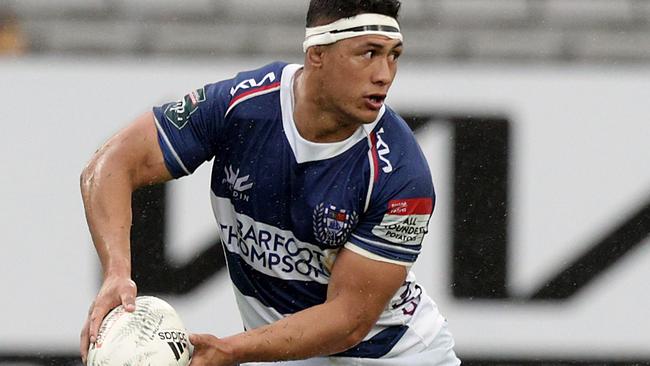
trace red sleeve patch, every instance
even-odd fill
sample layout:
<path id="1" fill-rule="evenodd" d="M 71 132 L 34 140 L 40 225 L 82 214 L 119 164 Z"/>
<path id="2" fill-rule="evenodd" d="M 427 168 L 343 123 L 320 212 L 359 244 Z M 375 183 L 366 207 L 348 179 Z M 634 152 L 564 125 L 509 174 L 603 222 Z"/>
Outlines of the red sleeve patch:
<path id="1" fill-rule="evenodd" d="M 432 213 L 433 209 L 433 203 L 431 198 L 426 197 L 424 198 L 414 198 L 406 199 L 390 200 L 388 203 L 388 207 L 387 214 L 392 215 L 428 215 Z"/>

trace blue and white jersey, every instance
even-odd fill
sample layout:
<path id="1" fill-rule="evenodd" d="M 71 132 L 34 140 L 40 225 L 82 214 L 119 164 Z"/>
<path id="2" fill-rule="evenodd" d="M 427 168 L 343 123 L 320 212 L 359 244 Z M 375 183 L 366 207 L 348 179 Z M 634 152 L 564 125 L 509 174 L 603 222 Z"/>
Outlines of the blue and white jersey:
<path id="1" fill-rule="evenodd" d="M 224 247 L 231 279 L 245 328 L 250 329 L 274 322 L 288 315 L 325 302 L 330 273 L 338 251 L 343 247 L 372 259 L 401 264 L 409 268 L 418 256 L 435 200 L 431 176 L 427 163 L 409 127 L 394 111 L 384 105 L 374 122 L 361 127 L 346 140 L 334 143 L 313 143 L 301 137 L 294 123 L 292 86 L 293 76 L 301 66 L 273 63 L 257 70 L 239 73 L 235 78 L 211 84 L 190 93 L 179 101 L 154 108 L 160 143 L 168 169 L 177 178 L 191 173 L 203 162 L 213 159 L 211 198 L 217 225 Z M 435 305 L 409 272 L 406 281 L 385 309 L 379 320 L 362 343 L 336 357 L 387 358 L 414 352 L 423 344 L 429 344 L 444 322 Z"/>

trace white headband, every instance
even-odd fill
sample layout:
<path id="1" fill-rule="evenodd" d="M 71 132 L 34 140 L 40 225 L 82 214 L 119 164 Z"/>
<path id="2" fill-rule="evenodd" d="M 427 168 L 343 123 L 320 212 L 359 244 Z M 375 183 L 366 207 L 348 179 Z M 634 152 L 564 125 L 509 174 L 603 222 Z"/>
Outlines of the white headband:
<path id="1" fill-rule="evenodd" d="M 347 18 L 343 18 L 329 24 L 321 26 L 306 28 L 305 39 L 303 46 L 303 51 L 306 52 L 309 47 L 317 45 L 324 45 L 331 44 L 343 39 L 367 35 L 381 35 L 394 39 L 403 40 L 397 20 L 391 17 L 379 14 L 370 13 L 366 13 Z"/>

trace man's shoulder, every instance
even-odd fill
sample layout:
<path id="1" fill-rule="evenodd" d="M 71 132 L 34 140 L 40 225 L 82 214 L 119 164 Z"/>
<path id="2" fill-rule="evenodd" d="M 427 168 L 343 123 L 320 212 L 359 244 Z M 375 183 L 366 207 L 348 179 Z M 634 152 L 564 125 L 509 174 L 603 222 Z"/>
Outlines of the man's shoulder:
<path id="1" fill-rule="evenodd" d="M 424 204 L 423 212 L 428 210 L 435 200 L 435 196 L 432 178 L 428 162 L 408 124 L 394 111 L 387 107 L 379 123 L 374 129 L 371 137 L 374 144 L 376 154 L 373 154 L 373 163 L 376 168 L 373 192 L 373 199 L 380 205 L 382 210 L 386 208 L 386 203 L 390 209 L 394 205 Z"/>
<path id="2" fill-rule="evenodd" d="M 412 131 L 404 119 L 394 110 L 390 107 L 386 105 L 384 113 L 381 119 L 381 127 L 379 127 L 384 129 L 384 133 L 393 138 L 400 138 L 415 139 Z"/>
<path id="3" fill-rule="evenodd" d="M 239 72 L 232 80 L 232 85 L 230 89 L 230 94 L 232 98 L 236 98 L 244 94 L 248 95 L 253 92 L 263 90 L 267 90 L 271 88 L 279 87 L 283 70 L 289 63 L 277 61 L 268 64 L 256 69 Z"/>
<path id="4" fill-rule="evenodd" d="M 396 112 L 387 106 L 381 121 L 374 130 L 377 142 L 376 144 L 379 155 L 388 156 L 401 166 L 411 166 L 415 169 L 424 167 L 428 168 L 428 164 L 424 155 L 421 150 L 416 138 L 410 127 L 402 117 Z"/>

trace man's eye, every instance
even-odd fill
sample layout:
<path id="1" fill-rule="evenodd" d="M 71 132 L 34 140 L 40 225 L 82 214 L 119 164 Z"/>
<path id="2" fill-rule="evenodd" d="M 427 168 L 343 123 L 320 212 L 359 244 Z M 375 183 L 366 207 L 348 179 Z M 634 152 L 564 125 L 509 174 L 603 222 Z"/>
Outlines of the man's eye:
<path id="1" fill-rule="evenodd" d="M 371 59 L 374 55 L 374 51 L 367 51 L 367 52 L 363 54 L 363 57 L 367 59 Z"/>

